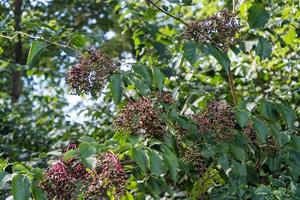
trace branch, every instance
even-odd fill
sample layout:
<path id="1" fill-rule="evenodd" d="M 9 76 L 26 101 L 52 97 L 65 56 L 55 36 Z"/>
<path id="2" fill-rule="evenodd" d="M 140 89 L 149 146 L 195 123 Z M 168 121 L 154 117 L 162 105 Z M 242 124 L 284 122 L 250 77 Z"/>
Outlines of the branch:
<path id="1" fill-rule="evenodd" d="M 146 2 L 152 5 L 158 10 L 164 13 L 172 18 L 173 18 L 178 21 L 182 23 L 187 26 L 188 26 L 188 23 L 187 23 L 181 19 L 170 13 L 166 11 L 160 7 L 151 0 L 146 0 Z"/>
<path id="2" fill-rule="evenodd" d="M 232 12 L 235 13 L 235 10 L 236 4 L 235 0 L 232 0 Z"/>

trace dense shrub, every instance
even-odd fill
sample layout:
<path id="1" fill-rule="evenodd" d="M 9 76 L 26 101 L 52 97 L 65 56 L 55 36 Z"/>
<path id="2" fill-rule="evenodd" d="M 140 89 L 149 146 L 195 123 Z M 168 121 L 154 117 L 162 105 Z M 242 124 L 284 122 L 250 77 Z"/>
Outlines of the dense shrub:
<path id="1" fill-rule="evenodd" d="M 94 39 L 84 39 L 83 32 L 68 39 L 67 29 L 59 39 L 66 42 L 57 42 L 53 32 L 34 36 L 44 29 L 27 22 L 28 33 L 13 30 L 16 36 L 10 35 L 8 26 L 1 37 L 12 41 L 17 35 L 33 39 L 25 66 L 32 66 L 43 51 L 50 45 L 62 48 L 71 57 L 73 52 L 78 58 L 73 65 L 64 60 L 69 67 L 65 80 L 72 94 L 87 97 L 81 100 L 92 102 L 92 108 L 84 108 L 89 120 L 82 125 L 62 122 L 63 114 L 51 120 L 51 125 L 60 124 L 59 131 L 68 133 L 41 137 L 50 142 L 44 147 L 37 148 L 34 154 L 26 157 L 25 162 L 15 162 L 11 153 L 4 152 L 0 161 L 0 199 L 12 195 L 15 200 L 39 199 L 206 199 L 300 199 L 300 173 L 299 100 L 299 80 L 294 80 L 299 73 L 299 56 L 295 52 L 299 51 L 298 24 L 300 14 L 291 6 L 280 12 L 275 6 L 284 7 L 280 1 L 253 2 L 219 1 L 211 9 L 205 3 L 215 4 L 209 1 L 202 2 L 206 9 L 198 10 L 195 1 L 163 1 L 156 4 L 153 0 L 125 2 L 111 1 L 115 7 L 112 15 L 117 19 L 116 33 L 122 32 L 130 35 L 131 54 L 135 62 L 129 63 L 121 58 L 129 53 L 119 49 L 119 58 L 114 58 L 113 49 L 93 41 L 99 39 L 90 33 L 85 35 Z M 16 133 L 15 126 L 22 120 L 4 109 L 1 130 Z M 39 123 L 46 124 L 47 115 L 38 113 L 35 118 L 25 117 L 31 121 L 26 130 L 37 128 Z M 11 145 L 16 137 L 15 146 L 22 145 L 22 136 L 11 135 L 0 140 Z M 40 115 L 45 117 L 44 122 L 34 123 Z M 187 19 L 193 13 L 198 18 L 198 11 L 201 19 Z M 57 130 L 47 126 L 42 132 Z M 26 145 L 26 153 L 31 151 L 30 145 Z M 290 20 L 288 12 L 296 14 Z M 276 26 L 278 18 L 283 27 Z M 31 31 L 30 26 L 36 27 L 37 32 Z M 285 71 L 290 69 L 292 74 L 286 75 Z M 227 7 L 221 11 L 220 5 Z M 277 63 L 287 59 L 287 63 Z M 28 139 L 35 137 L 29 133 Z M 41 108 L 49 106 L 46 102 Z M 95 48 L 86 48 L 92 44 Z M 49 54 L 49 59 L 56 56 Z M 5 102 L 9 105 L 7 96 Z"/>

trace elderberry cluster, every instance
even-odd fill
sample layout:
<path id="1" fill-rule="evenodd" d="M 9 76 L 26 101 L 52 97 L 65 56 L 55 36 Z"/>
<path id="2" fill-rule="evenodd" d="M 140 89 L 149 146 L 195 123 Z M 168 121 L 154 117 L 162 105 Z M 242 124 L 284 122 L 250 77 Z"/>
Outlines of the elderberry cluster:
<path id="1" fill-rule="evenodd" d="M 231 13 L 227 10 L 223 10 L 218 12 L 214 15 L 206 19 L 201 20 L 192 22 L 185 27 L 185 33 L 184 31 L 185 38 L 189 40 L 193 40 L 198 42 L 207 44 L 211 44 L 220 49 L 226 52 L 230 46 L 234 45 L 236 41 L 236 35 L 240 28 L 239 22 L 235 14 Z"/>
<path id="2" fill-rule="evenodd" d="M 48 199 L 56 199 L 60 200 L 69 199 L 77 199 L 77 195 L 83 195 L 87 199 L 103 199 L 108 198 L 108 195 L 117 199 L 123 195 L 125 191 L 126 179 L 126 175 L 118 158 L 111 152 L 107 152 L 100 155 L 97 159 L 95 169 L 87 171 L 85 167 L 80 160 L 79 155 L 67 161 L 61 158 L 47 169 L 42 181 L 41 180 L 40 186 L 46 193 Z"/>
<path id="3" fill-rule="evenodd" d="M 53 164 L 47 169 L 40 186 L 46 193 L 48 199 L 57 199 L 61 200 L 66 199 L 76 199 L 75 190 L 78 183 L 85 180 L 85 178 L 88 174 L 83 164 L 75 159 L 73 159 L 67 162 L 62 159 L 60 159 Z"/>
<path id="4" fill-rule="evenodd" d="M 109 76 L 118 71 L 118 67 L 114 64 L 112 59 L 107 55 L 101 51 L 92 48 L 87 51 L 85 55 L 80 56 L 77 64 L 73 65 L 69 71 L 66 76 L 66 82 L 70 85 L 72 89 L 72 93 L 79 95 L 80 94 L 89 94 L 94 95 L 98 93 L 103 87 Z"/>
<path id="5" fill-rule="evenodd" d="M 145 135 L 150 136 L 159 137 L 163 135 L 165 131 L 165 125 L 160 118 L 158 110 L 154 108 L 154 102 L 149 98 L 145 97 L 141 97 L 141 98 L 133 102 L 129 102 L 120 112 L 114 122 L 114 124 L 117 129 L 127 131 L 133 134 L 140 135 Z"/>
<path id="6" fill-rule="evenodd" d="M 159 103 L 172 104 L 174 103 L 174 100 L 172 96 L 169 92 L 161 91 L 157 92 L 156 91 L 156 96 L 157 100 Z"/>
<path id="7" fill-rule="evenodd" d="M 195 171 L 197 176 L 201 177 L 207 169 L 207 165 L 206 165 L 204 156 L 202 155 L 200 151 L 196 146 L 192 145 L 189 146 L 181 149 L 182 153 L 181 158 L 182 161 L 192 166 L 193 170 Z"/>
<path id="8" fill-rule="evenodd" d="M 111 197 L 118 199 L 125 193 L 126 175 L 124 170 L 118 158 L 112 152 L 108 152 L 101 155 L 98 160 L 97 163 L 98 168 L 92 173 L 92 175 L 87 178 L 88 182 L 88 186 L 84 195 L 86 199 L 101 199 L 107 197 L 107 193 L 109 192 Z"/>
<path id="9" fill-rule="evenodd" d="M 195 121 L 200 132 L 204 134 L 211 134 L 216 141 L 219 142 L 227 141 L 228 142 L 232 140 L 233 138 L 231 131 L 235 126 L 233 108 L 225 101 L 215 101 L 210 103 L 204 111 L 197 115 L 193 116 L 193 120 Z"/>

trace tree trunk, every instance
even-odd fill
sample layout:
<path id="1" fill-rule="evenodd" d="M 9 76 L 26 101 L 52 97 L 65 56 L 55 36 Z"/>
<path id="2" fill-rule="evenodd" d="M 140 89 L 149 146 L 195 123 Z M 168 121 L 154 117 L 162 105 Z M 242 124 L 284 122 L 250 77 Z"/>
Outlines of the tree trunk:
<path id="1" fill-rule="evenodd" d="M 13 102 L 17 102 L 20 96 L 22 88 L 22 82 L 21 77 L 22 79 L 22 74 L 21 70 L 16 67 L 18 66 L 16 66 L 13 72 L 12 77 L 12 100 Z M 21 31 L 21 27 L 20 25 L 22 17 L 22 8 L 23 0 L 15 0 L 14 3 L 14 14 L 15 28 L 14 26 L 15 31 Z M 23 54 L 23 50 L 22 43 L 21 35 L 19 34 L 17 38 L 17 42 L 16 42 L 14 51 L 15 53 L 15 63 L 20 65 L 24 64 Z"/>

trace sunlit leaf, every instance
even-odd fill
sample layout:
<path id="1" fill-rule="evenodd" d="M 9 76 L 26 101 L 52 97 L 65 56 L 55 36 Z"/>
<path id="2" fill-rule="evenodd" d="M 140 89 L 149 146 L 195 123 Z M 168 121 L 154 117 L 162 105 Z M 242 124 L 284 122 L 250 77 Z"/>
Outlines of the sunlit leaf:
<path id="1" fill-rule="evenodd" d="M 84 142 L 80 144 L 78 148 L 80 153 L 80 156 L 86 158 L 84 157 L 88 157 L 96 155 L 97 150 L 95 146 L 94 146 L 89 143 L 85 142 Z"/>
<path id="2" fill-rule="evenodd" d="M 248 111 L 244 110 L 238 110 L 236 113 L 236 119 L 239 125 L 243 128 L 247 126 L 250 119 L 250 115 Z"/>
<path id="3" fill-rule="evenodd" d="M 294 111 L 288 106 L 281 103 L 282 104 L 276 104 L 275 109 L 276 107 L 276 109 L 282 116 L 284 120 L 288 126 L 288 127 L 292 127 L 296 119 L 296 115 Z"/>
<path id="4" fill-rule="evenodd" d="M 147 172 L 147 158 L 145 153 L 142 149 L 138 148 L 132 148 L 130 152 L 132 159 L 136 162 L 139 167 L 143 172 Z"/>
<path id="5" fill-rule="evenodd" d="M 189 61 L 191 65 L 194 65 L 197 61 L 199 59 L 199 55 L 198 44 L 195 42 L 187 42 L 183 45 L 183 49 L 184 53 L 183 56 Z"/>
<path id="6" fill-rule="evenodd" d="M 266 141 L 268 134 L 268 129 L 264 122 L 261 120 L 257 118 L 253 118 L 253 125 L 258 138 L 259 142 L 262 144 L 266 143 Z"/>
<path id="7" fill-rule="evenodd" d="M 42 52 L 48 45 L 47 43 L 40 41 L 33 41 L 31 44 L 29 52 L 27 59 L 26 65 L 34 65 L 36 62 L 38 58 Z"/>
<path id="8" fill-rule="evenodd" d="M 39 200 L 47 200 L 47 198 L 45 192 L 40 188 L 38 184 L 40 184 L 36 181 L 32 181 L 31 188 L 32 194 L 34 198 L 34 199 Z"/>
<path id="9" fill-rule="evenodd" d="M 211 45 L 208 45 L 208 49 L 209 53 L 210 54 L 214 57 L 215 57 L 217 61 L 221 64 L 226 71 L 229 71 L 231 63 L 231 62 L 228 56 L 223 52 L 215 47 Z"/>
<path id="10" fill-rule="evenodd" d="M 263 28 L 268 21 L 270 17 L 270 15 L 268 11 L 260 4 L 255 4 L 249 8 L 248 13 L 249 11 L 248 17 L 248 21 L 250 28 L 255 29 L 259 28 Z"/>
<path id="11" fill-rule="evenodd" d="M 162 90 L 164 86 L 163 82 L 165 77 L 164 74 L 159 70 L 161 69 L 155 68 L 153 69 L 154 73 L 154 78 L 156 86 L 160 89 L 158 90 Z"/>
<path id="12" fill-rule="evenodd" d="M 14 199 L 19 200 L 29 200 L 30 198 L 30 189 L 31 185 L 30 180 L 26 175 L 18 174 L 13 177 L 12 183 L 12 187 L 11 191 L 14 198 Z"/>
<path id="13" fill-rule="evenodd" d="M 148 155 L 150 163 L 150 170 L 155 176 L 159 176 L 160 175 L 163 173 L 163 162 L 161 158 L 159 157 L 158 153 L 155 153 L 157 152 L 153 150 L 149 150 L 148 153 Z"/>
<path id="14" fill-rule="evenodd" d="M 152 75 L 151 71 L 147 66 L 139 64 L 136 64 L 132 66 L 133 69 L 135 73 L 136 73 L 142 76 L 145 81 L 150 84 L 152 83 Z"/>
<path id="15" fill-rule="evenodd" d="M 280 120 L 280 115 L 277 111 L 275 105 L 268 101 L 262 101 L 259 106 L 259 110 L 263 117 L 264 116 L 266 119 L 274 121 Z"/>
<path id="16" fill-rule="evenodd" d="M 258 43 L 256 49 L 256 53 L 260 58 L 262 60 L 270 57 L 272 53 L 272 43 L 265 38 L 263 37 L 259 37 Z"/>
<path id="17" fill-rule="evenodd" d="M 178 178 L 178 165 L 179 167 L 178 159 L 175 153 L 173 153 L 171 149 L 166 146 L 164 146 L 163 155 L 164 160 L 165 164 L 168 168 L 172 179 L 175 183 L 176 182 Z"/>
<path id="18" fill-rule="evenodd" d="M 123 91 L 122 84 L 122 78 L 121 74 L 113 74 L 110 78 L 111 83 L 110 85 L 111 93 L 112 91 L 113 100 L 115 104 L 119 104 L 122 98 Z"/>

